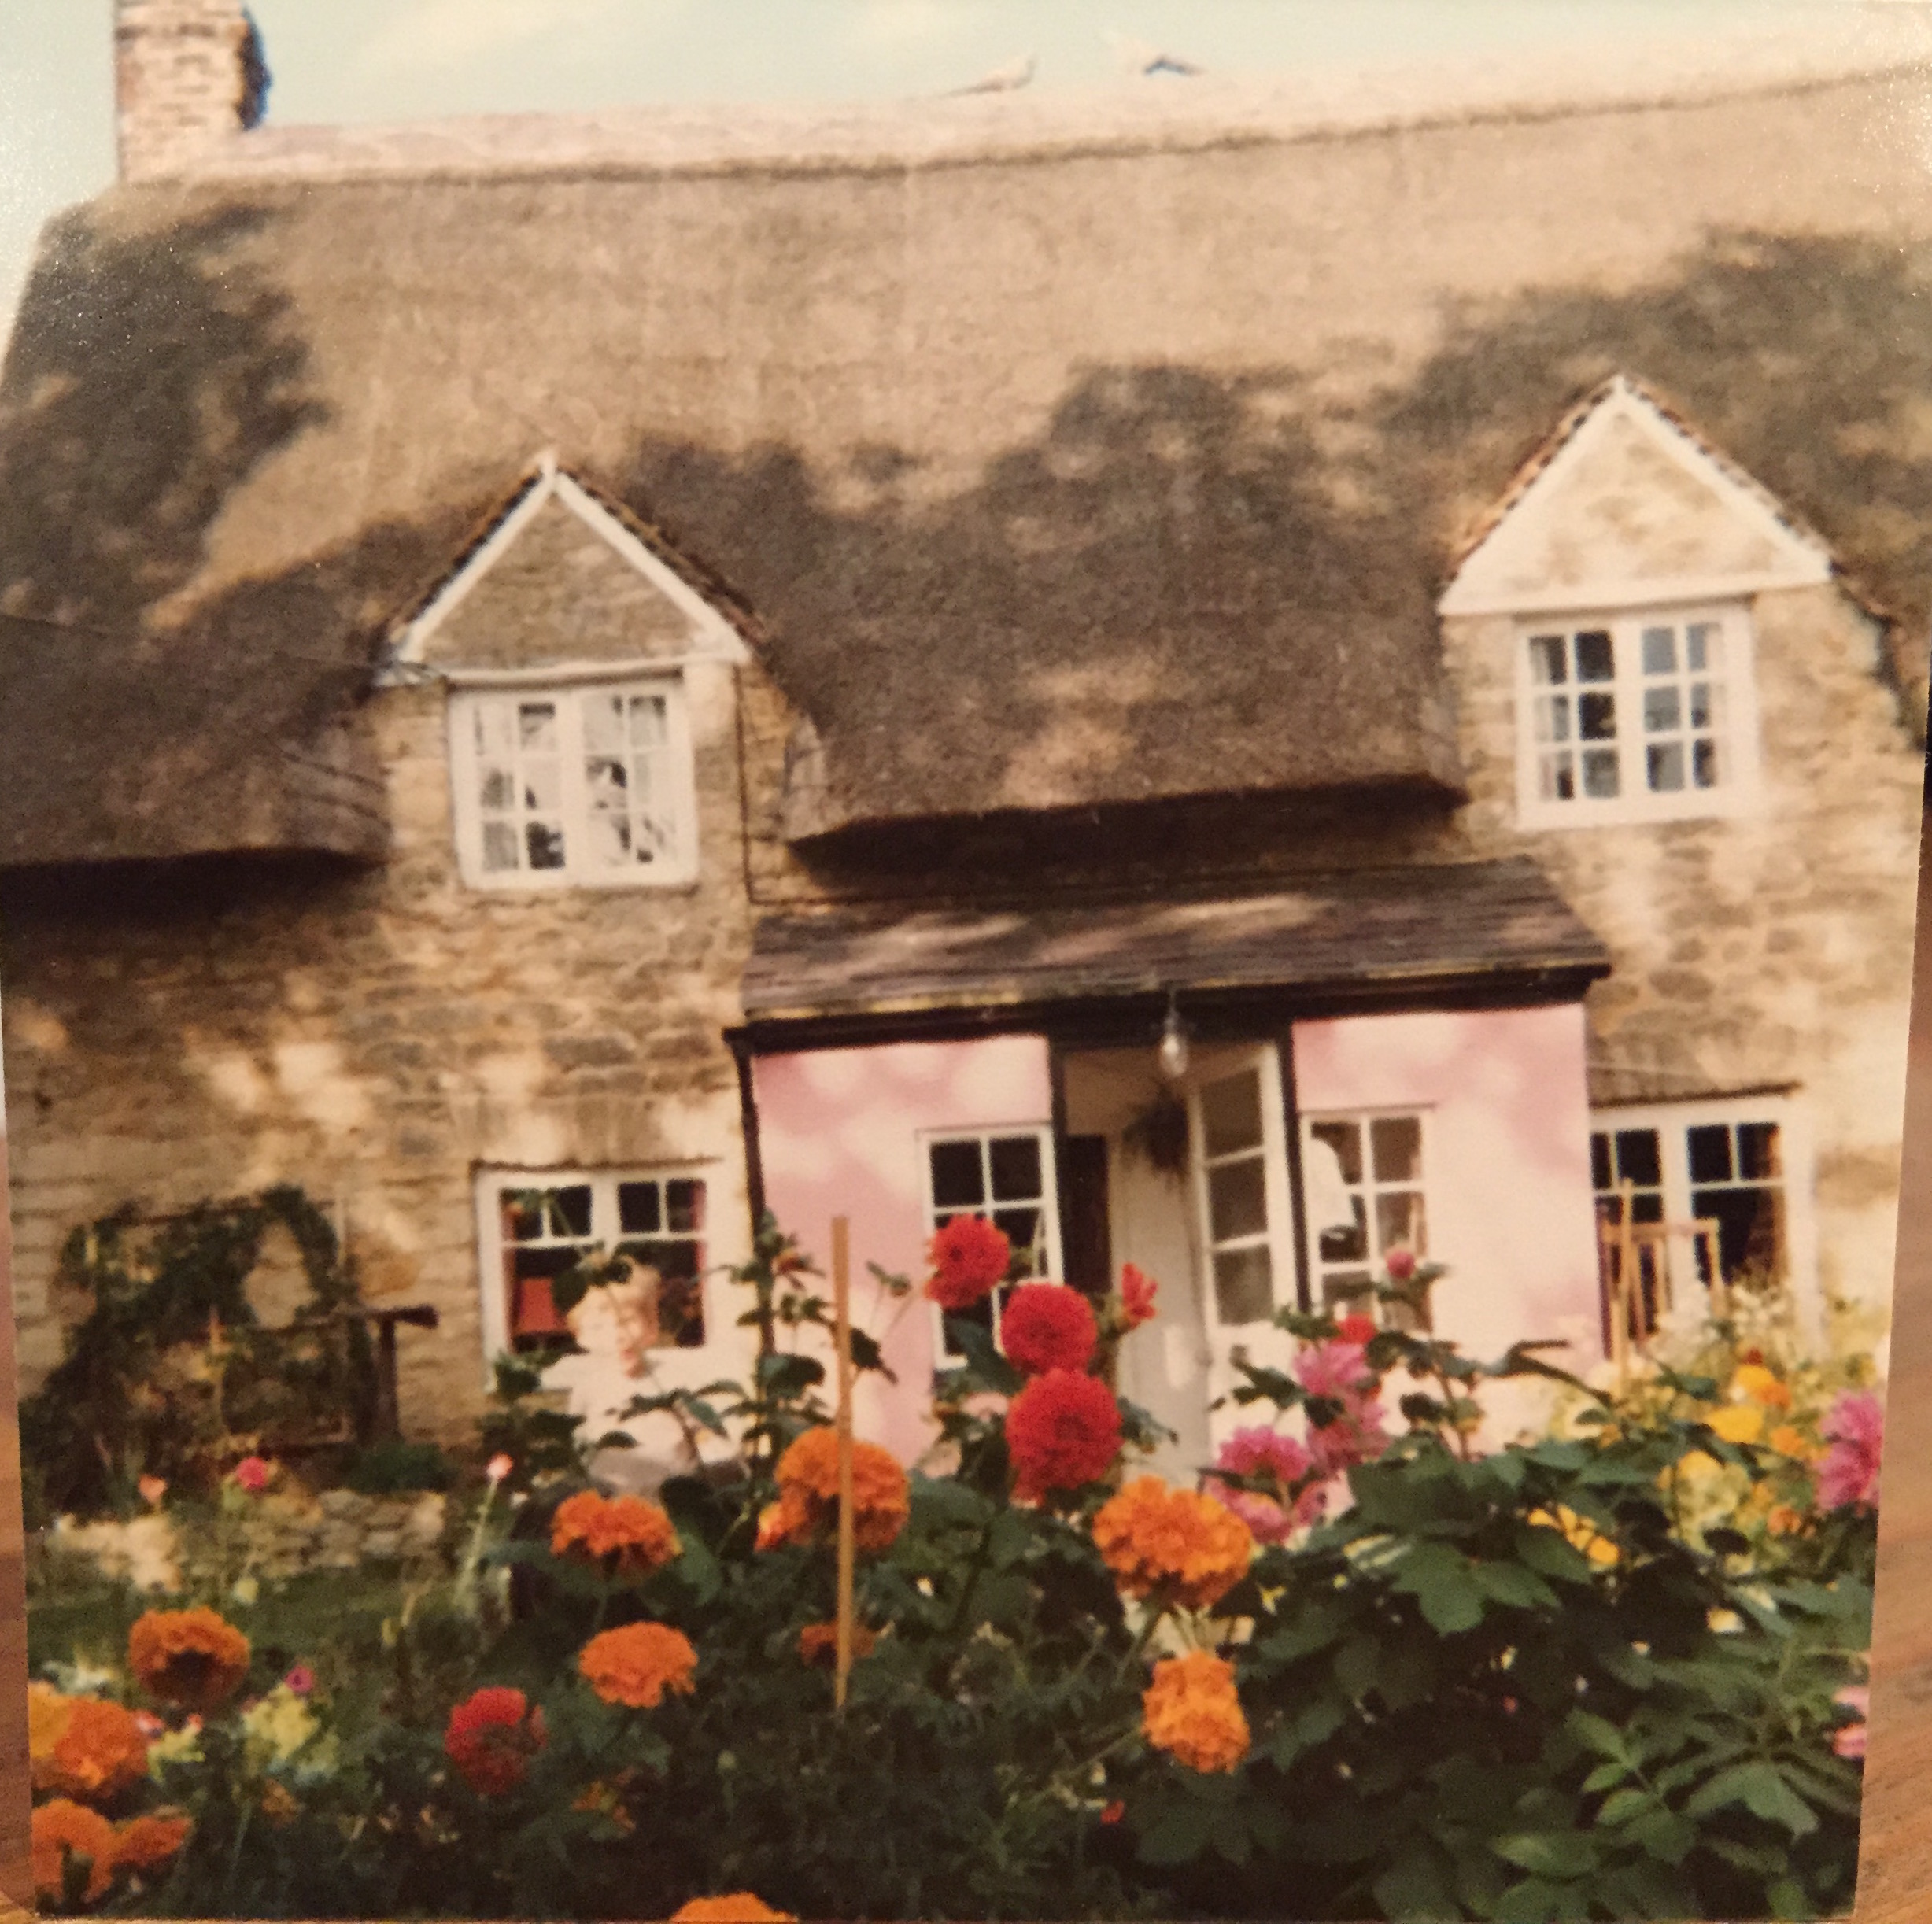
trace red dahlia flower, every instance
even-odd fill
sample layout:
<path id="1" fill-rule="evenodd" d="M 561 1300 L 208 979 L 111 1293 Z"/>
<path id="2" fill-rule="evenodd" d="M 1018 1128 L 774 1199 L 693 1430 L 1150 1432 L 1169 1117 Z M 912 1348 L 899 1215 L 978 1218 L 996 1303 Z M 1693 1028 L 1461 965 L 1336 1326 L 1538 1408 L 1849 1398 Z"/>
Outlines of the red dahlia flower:
<path id="1" fill-rule="evenodd" d="M 1028 1284 L 1013 1292 L 1000 1317 L 1001 1345 L 1010 1362 L 1034 1376 L 1051 1370 L 1084 1372 L 1098 1341 L 1098 1327 L 1092 1309 L 1083 1294 L 1058 1282 Z"/>
<path id="2" fill-rule="evenodd" d="M 1121 1415 L 1111 1390 L 1096 1378 L 1071 1371 L 1051 1370 L 1032 1379 L 1009 1404 L 1005 1433 L 1016 1479 L 1016 1494 L 1034 1500 L 1050 1490 L 1073 1489 L 1105 1475 L 1120 1450 Z"/>
<path id="3" fill-rule="evenodd" d="M 453 1764 L 473 1789 L 485 1796 L 504 1794 L 523 1782 L 530 1757 L 544 1749 L 548 1741 L 541 1709 L 530 1708 L 523 1691 L 504 1686 L 482 1688 L 452 1711 L 445 1732 L 445 1750 Z"/>
<path id="4" fill-rule="evenodd" d="M 1152 1320 L 1156 1313 L 1155 1302 L 1158 1285 L 1133 1264 L 1124 1265 L 1120 1280 L 1120 1294 L 1125 1325 L 1130 1330 Z"/>
<path id="5" fill-rule="evenodd" d="M 1337 1327 L 1338 1339 L 1344 1344 L 1365 1346 L 1380 1332 L 1372 1318 L 1358 1313 L 1343 1317 Z"/>
<path id="6" fill-rule="evenodd" d="M 981 1216 L 952 1217 L 931 1239 L 928 1254 L 933 1272 L 926 1286 L 926 1294 L 948 1311 L 962 1312 L 985 1298 L 1006 1277 L 1011 1260 L 1010 1239 L 992 1222 Z"/>

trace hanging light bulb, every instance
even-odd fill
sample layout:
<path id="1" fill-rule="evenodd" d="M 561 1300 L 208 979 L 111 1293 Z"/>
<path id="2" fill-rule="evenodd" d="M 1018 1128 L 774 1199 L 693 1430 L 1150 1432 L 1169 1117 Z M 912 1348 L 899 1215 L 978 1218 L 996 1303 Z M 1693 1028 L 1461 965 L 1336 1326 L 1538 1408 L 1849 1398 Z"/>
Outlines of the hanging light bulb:
<path id="1" fill-rule="evenodd" d="M 1170 994 L 1169 1003 L 1157 1049 L 1157 1067 L 1162 1078 L 1170 1083 L 1178 1082 L 1186 1074 L 1190 1060 L 1187 1028 L 1179 1014 L 1174 996 Z"/>

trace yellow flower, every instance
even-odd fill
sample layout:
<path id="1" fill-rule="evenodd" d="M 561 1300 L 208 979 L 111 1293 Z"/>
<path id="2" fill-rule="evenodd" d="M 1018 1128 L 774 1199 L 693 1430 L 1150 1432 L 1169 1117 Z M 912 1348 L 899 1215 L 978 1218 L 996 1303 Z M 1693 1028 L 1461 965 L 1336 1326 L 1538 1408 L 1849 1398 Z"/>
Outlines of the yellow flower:
<path id="1" fill-rule="evenodd" d="M 1675 1466 L 1675 1473 L 1691 1480 L 1700 1480 L 1723 1473 L 1724 1466 L 1707 1453 L 1701 1450 L 1692 1450 L 1681 1458 Z M 1668 1483 L 1673 1472 L 1668 1469 L 1660 1475 L 1660 1483 Z"/>
<path id="2" fill-rule="evenodd" d="M 1790 1390 L 1772 1372 L 1760 1365 L 1748 1364 L 1740 1366 L 1733 1377 L 1731 1388 L 1734 1398 L 1744 1398 L 1764 1406 L 1788 1409 L 1791 1401 Z"/>
<path id="3" fill-rule="evenodd" d="M 47 1788 L 46 1773 L 56 1749 L 66 1730 L 71 1715 L 72 1701 L 50 1684 L 35 1681 L 28 1685 L 29 1749 L 35 1788 Z"/>
<path id="4" fill-rule="evenodd" d="M 1712 1411 L 1708 1420 L 1709 1427 L 1724 1440 L 1733 1444 L 1749 1444 L 1757 1441 L 1763 1431 L 1765 1411 L 1760 1404 L 1743 1402 Z"/>
<path id="5" fill-rule="evenodd" d="M 247 1758 L 253 1768 L 263 1769 L 271 1762 L 284 1762 L 305 1747 L 320 1729 L 320 1721 L 303 1697 L 279 1685 L 248 1708 L 241 1718 Z"/>
<path id="6" fill-rule="evenodd" d="M 1526 1520 L 1532 1525 L 1558 1530 L 1574 1547 L 1600 1568 L 1609 1568 L 1620 1561 L 1620 1552 L 1616 1543 L 1566 1506 L 1558 1505 L 1554 1514 L 1539 1509 L 1529 1514 Z"/>

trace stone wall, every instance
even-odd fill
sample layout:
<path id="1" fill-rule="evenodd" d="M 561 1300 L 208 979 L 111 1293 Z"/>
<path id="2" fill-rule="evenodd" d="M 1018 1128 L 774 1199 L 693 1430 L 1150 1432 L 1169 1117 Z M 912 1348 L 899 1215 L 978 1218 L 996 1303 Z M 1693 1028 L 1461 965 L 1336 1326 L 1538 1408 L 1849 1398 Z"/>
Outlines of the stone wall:
<path id="1" fill-rule="evenodd" d="M 1744 818 L 1521 832 L 1515 827 L 1516 755 L 1513 667 L 1519 631 L 1506 618 L 1471 618 L 1445 622 L 1445 648 L 1461 695 L 1464 746 L 1472 793 L 1461 827 L 1474 852 L 1532 852 L 1612 952 L 1616 969 L 1588 997 L 1601 1102 L 1790 1086 L 1816 1142 L 1815 1181 L 1822 1283 L 1878 1302 L 1890 1291 L 1900 1159 L 1922 795 L 1922 766 L 1883 667 L 1880 628 L 1834 585 L 1758 595 L 1752 604 L 1761 730 L 1761 803 Z"/>
<path id="2" fill-rule="evenodd" d="M 702 663 L 686 670 L 700 823 L 700 876 L 687 888 L 489 895 L 464 888 L 456 873 L 442 692 L 426 688 L 381 693 L 365 711 L 389 784 L 396 848 L 386 866 L 364 872 L 221 868 L 110 878 L 98 871 L 7 886 L 2 976 L 23 1386 L 30 1390 L 60 1355 L 61 1320 L 78 1306 L 52 1300 L 58 1248 L 72 1228 L 131 1200 L 155 1213 L 288 1180 L 341 1214 L 370 1297 L 436 1305 L 441 1330 L 400 1331 L 401 1413 L 410 1431 L 465 1439 L 485 1390 L 475 1182 L 478 1169 L 639 1166 L 700 1174 L 708 1184 L 711 1261 L 741 1261 L 748 1223 L 735 1065 L 725 1044 L 748 939 L 736 730 L 737 681 L 758 671 Z M 718 1373 L 709 1350 L 663 1353 Z"/>

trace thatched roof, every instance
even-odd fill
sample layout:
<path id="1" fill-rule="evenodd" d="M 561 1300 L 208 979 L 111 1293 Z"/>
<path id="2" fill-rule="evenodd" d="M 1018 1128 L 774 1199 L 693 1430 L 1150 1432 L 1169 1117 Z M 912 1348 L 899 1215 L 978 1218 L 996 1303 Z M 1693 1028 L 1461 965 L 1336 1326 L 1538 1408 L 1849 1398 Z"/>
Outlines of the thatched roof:
<path id="1" fill-rule="evenodd" d="M 368 852 L 367 811 L 271 803 L 302 756 L 358 773 L 334 722 L 364 686 L 383 642 L 546 447 L 752 615 L 763 658 L 804 720 L 787 822 L 801 836 L 953 815 L 1283 792 L 1405 791 L 1439 806 L 1461 785 L 1432 604 L 1459 545 L 1576 398 L 1620 370 L 1670 396 L 1708 439 L 1819 534 L 1919 652 L 1932 606 L 1923 530 L 1932 510 L 1932 334 L 1923 324 L 1932 206 L 1911 133 L 1925 86 L 1910 72 L 1834 75 L 1812 63 L 1546 105 L 1504 89 L 1273 111 L 1201 106 L 1084 129 L 1073 109 L 972 105 L 830 125 L 549 122 L 397 135 L 247 135 L 210 177 L 115 191 L 49 229 L 0 388 L 0 862 L 203 850 L 264 844 Z"/>

